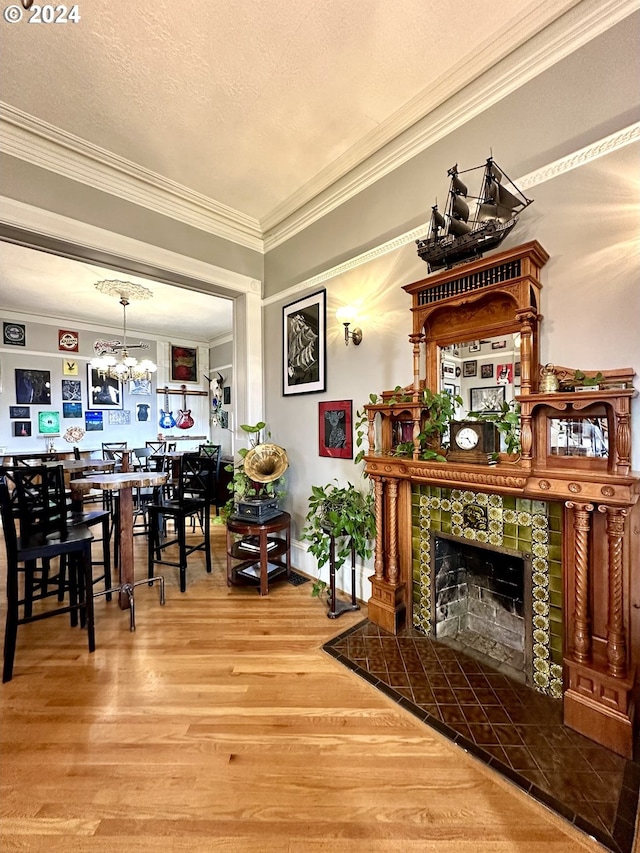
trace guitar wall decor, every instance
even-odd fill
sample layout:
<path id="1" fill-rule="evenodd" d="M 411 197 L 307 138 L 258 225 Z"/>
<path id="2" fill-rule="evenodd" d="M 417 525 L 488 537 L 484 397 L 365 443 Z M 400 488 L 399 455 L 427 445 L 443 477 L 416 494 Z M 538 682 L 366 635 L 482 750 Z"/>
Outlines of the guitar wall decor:
<path id="1" fill-rule="evenodd" d="M 191 410 L 186 408 L 187 402 L 186 386 L 182 384 L 181 389 L 183 393 L 183 409 L 180 410 L 176 425 L 180 429 L 186 430 L 192 428 L 194 425 L 194 420 L 191 416 Z"/>
<path id="2" fill-rule="evenodd" d="M 159 425 L 164 429 L 170 429 L 176 426 L 176 422 L 171 411 L 169 409 L 169 400 L 168 389 L 166 386 L 165 389 L 164 404 L 165 408 L 160 410 L 160 416 Z"/>

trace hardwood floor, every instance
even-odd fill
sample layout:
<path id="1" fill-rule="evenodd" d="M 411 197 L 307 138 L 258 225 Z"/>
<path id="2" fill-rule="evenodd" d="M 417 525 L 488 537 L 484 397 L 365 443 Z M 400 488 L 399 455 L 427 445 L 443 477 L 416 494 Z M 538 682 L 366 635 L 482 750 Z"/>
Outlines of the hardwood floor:
<path id="1" fill-rule="evenodd" d="M 167 604 L 159 607 L 157 590 L 142 586 L 136 590 L 137 632 L 129 633 L 127 614 L 102 598 L 96 599 L 96 652 L 90 656 L 80 629 L 70 629 L 64 616 L 20 627 L 13 680 L 2 687 L 1 850 L 8 851 L 163 853 L 212 851 L 264 853 L 432 853 L 576 853 L 603 849 L 420 722 L 323 652 L 320 645 L 362 619 L 366 610 L 329 621 L 322 603 L 310 597 L 310 585 L 276 584 L 265 599 L 249 588 L 226 587 L 223 527 L 213 527 L 213 575 L 205 574 L 203 554 L 190 557 L 186 594 L 178 591 L 177 571 L 165 566 Z M 136 538 L 139 577 L 143 576 L 146 558 L 143 538 Z M 4 543 L 0 546 L 4 584 Z"/>

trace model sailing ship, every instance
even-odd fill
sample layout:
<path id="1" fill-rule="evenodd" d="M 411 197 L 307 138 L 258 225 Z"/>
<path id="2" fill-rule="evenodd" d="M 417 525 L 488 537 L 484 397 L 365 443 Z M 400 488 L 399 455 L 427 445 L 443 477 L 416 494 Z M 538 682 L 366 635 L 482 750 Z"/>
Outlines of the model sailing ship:
<path id="1" fill-rule="evenodd" d="M 471 260 L 498 246 L 515 226 L 519 213 L 531 203 L 490 156 L 485 164 L 459 172 L 457 164 L 447 171 L 451 179 L 448 198 L 444 214 L 434 204 L 427 238 L 416 241 L 419 257 L 428 263 L 430 271 Z M 460 175 L 483 170 L 483 175 L 478 195 L 471 195 Z"/>

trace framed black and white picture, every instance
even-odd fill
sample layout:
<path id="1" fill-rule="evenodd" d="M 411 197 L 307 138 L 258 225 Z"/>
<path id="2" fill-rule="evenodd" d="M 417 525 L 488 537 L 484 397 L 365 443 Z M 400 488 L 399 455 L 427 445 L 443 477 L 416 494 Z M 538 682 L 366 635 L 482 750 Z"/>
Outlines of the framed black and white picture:
<path id="1" fill-rule="evenodd" d="M 325 390 L 326 360 L 326 291 L 322 290 L 283 307 L 282 329 L 283 339 L 283 396 L 307 393 L 321 392 Z"/>
<path id="2" fill-rule="evenodd" d="M 123 409 L 123 396 L 122 383 L 115 379 L 109 377 L 101 378 L 97 369 L 88 364 L 87 367 L 87 409 L 94 410 Z"/>
<path id="3" fill-rule="evenodd" d="M 488 412 L 499 411 L 506 398 L 505 389 L 505 385 L 499 386 L 491 386 L 472 388 L 470 390 L 470 410 L 476 412 Z"/>
<path id="4" fill-rule="evenodd" d="M 30 418 L 30 406 L 9 406 L 9 417 L 12 419 L 26 419 Z"/>
<path id="5" fill-rule="evenodd" d="M 469 360 L 463 362 L 463 377 L 473 377 L 477 375 L 477 360 Z"/>

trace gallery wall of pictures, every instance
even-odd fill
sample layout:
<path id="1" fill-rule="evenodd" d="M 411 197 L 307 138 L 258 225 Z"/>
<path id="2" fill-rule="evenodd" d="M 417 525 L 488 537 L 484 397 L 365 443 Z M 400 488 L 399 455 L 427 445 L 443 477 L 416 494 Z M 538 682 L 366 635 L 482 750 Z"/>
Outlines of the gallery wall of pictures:
<path id="1" fill-rule="evenodd" d="M 0 349 L 0 452 L 41 451 L 54 442 L 56 450 L 66 450 L 79 443 L 82 448 L 97 450 L 103 441 L 127 440 L 130 447 L 144 446 L 145 441 L 156 439 L 160 428 L 158 421 L 161 399 L 156 392 L 155 376 L 150 380 L 136 380 L 124 383 L 102 377 L 88 365 L 102 334 L 66 329 L 35 323 L 18 323 L 7 319 L 2 321 L 2 345 Z M 196 348 L 172 347 L 170 367 L 191 380 L 197 367 Z M 144 354 L 157 362 L 157 344 L 148 341 Z M 208 423 L 202 417 L 191 432 L 207 434 Z M 182 398 L 172 398 L 178 403 L 182 406 Z"/>

